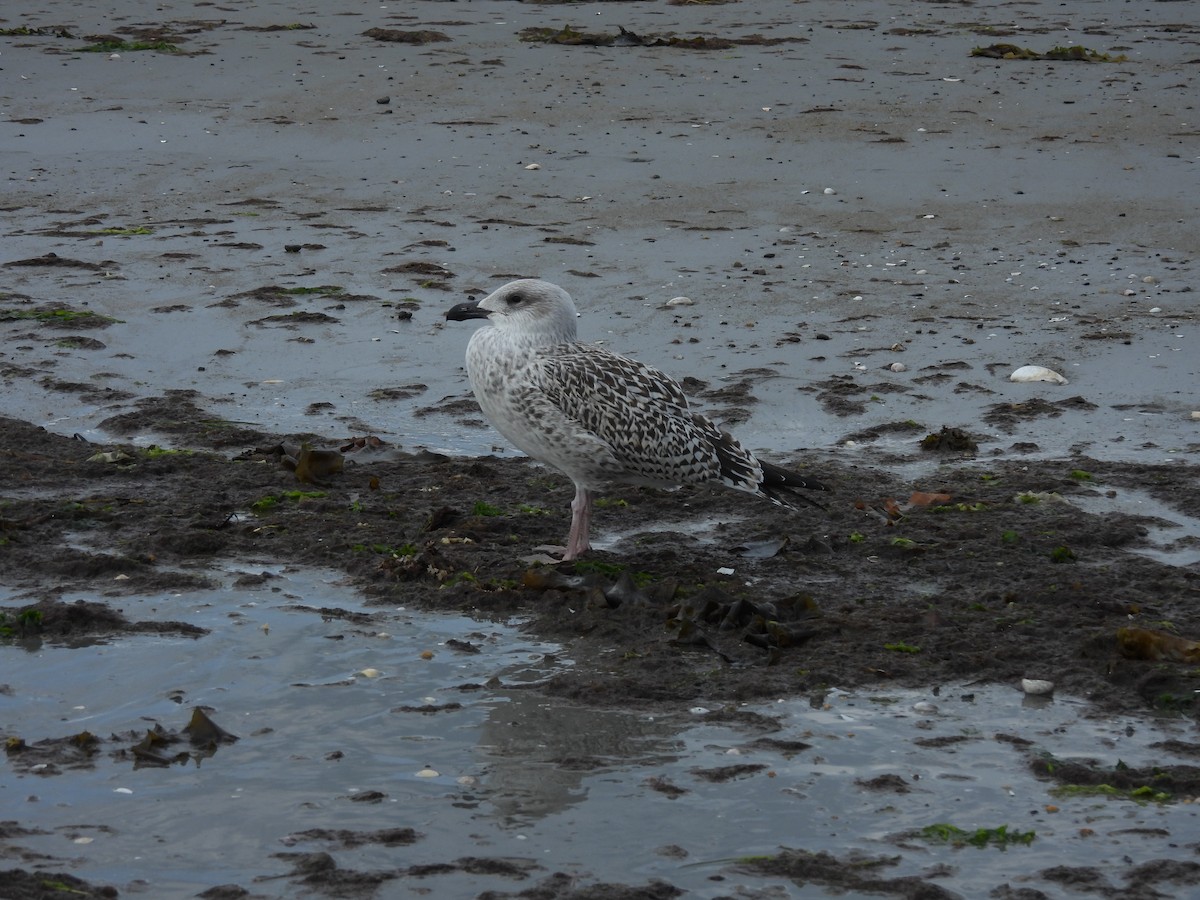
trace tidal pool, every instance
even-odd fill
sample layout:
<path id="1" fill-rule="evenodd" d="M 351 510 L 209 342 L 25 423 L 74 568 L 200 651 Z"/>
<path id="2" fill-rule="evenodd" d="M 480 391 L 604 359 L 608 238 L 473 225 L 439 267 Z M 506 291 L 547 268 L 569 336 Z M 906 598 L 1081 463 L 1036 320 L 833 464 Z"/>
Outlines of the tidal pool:
<path id="1" fill-rule="evenodd" d="M 660 880 L 697 897 L 894 893 L 907 880 L 972 898 L 1004 884 L 1035 886 L 1047 896 L 1070 896 L 1053 873 L 1065 863 L 1119 886 L 1135 861 L 1191 858 L 1197 808 L 1185 798 L 1136 799 L 1093 791 L 1061 792 L 1029 769 L 1033 758 L 1092 759 L 1100 767 L 1185 764 L 1194 726 L 1178 721 L 1096 716 L 1080 699 L 1024 697 L 1015 687 L 954 684 L 931 691 L 831 689 L 820 703 L 789 697 L 773 703 L 695 705 L 675 710 L 592 708 L 547 696 L 538 686 L 573 662 L 560 646 L 523 635 L 519 623 L 368 606 L 333 570 L 278 568 L 259 561 L 230 567 L 219 590 L 122 599 L 118 606 L 132 620 L 181 620 L 211 630 L 203 637 L 123 636 L 68 646 L 0 644 L 5 684 L 0 732 L 29 744 L 89 732 L 101 740 L 91 757 L 29 766 L 13 751 L 0 775 L 6 818 L 19 819 L 25 833 L 4 835 L 4 851 L 43 871 L 62 871 L 133 894 L 183 898 L 222 884 L 239 884 L 257 896 L 292 897 L 299 888 L 355 894 L 471 896 L 486 890 L 514 893 L 546 879 L 629 885 Z M 239 740 L 167 766 L 140 764 L 128 749 L 147 728 L 181 729 L 197 706 Z M 795 850 L 826 860 L 802 879 L 768 870 Z"/>

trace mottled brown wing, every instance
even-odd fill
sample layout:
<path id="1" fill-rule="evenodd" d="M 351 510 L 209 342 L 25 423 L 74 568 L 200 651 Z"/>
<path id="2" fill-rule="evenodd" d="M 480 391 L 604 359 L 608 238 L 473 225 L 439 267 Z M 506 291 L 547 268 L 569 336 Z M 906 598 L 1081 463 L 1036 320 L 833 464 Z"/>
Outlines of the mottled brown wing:
<path id="1" fill-rule="evenodd" d="M 713 441 L 722 434 L 706 420 L 690 412 L 685 394 L 675 381 L 657 369 L 587 344 L 573 343 L 554 348 L 538 362 L 542 377 L 539 387 L 558 409 L 607 444 L 632 476 L 674 484 L 703 482 L 721 477 L 721 465 Z"/>

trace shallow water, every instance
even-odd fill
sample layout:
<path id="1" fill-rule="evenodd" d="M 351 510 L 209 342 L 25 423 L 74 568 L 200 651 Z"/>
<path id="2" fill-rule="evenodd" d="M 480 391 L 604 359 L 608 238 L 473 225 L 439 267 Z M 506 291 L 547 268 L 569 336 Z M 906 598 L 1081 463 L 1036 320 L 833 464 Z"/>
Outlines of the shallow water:
<path id="1" fill-rule="evenodd" d="M 830 692 L 818 709 L 800 699 L 713 709 L 698 705 L 661 716 L 633 710 L 581 708 L 522 688 L 571 663 L 557 646 L 524 637 L 514 623 L 483 623 L 459 616 L 390 611 L 382 628 L 322 617 L 318 608 L 365 609 L 335 572 L 287 570 L 261 589 L 233 588 L 120 602 L 130 619 L 180 619 L 212 629 L 204 639 L 128 637 L 78 648 L 0 646 L 7 691 L 0 726 L 30 742 L 88 731 L 102 737 L 158 724 L 178 730 L 198 704 L 239 740 L 199 763 L 150 768 L 110 758 L 105 743 L 92 768 L 42 775 L 3 768 L 0 789 L 8 814 L 50 833 L 18 839 L 20 846 L 54 856 L 79 877 L 165 898 L 190 896 L 213 884 L 236 882 L 265 896 L 293 896 L 297 886 L 283 876 L 292 866 L 276 853 L 327 850 L 344 870 L 374 871 L 484 857 L 528 860 L 532 880 L 556 871 L 625 883 L 660 877 L 701 898 L 727 895 L 732 886 L 786 885 L 790 896 L 826 897 L 833 888 L 731 871 L 735 859 L 776 853 L 782 847 L 898 858 L 885 877 L 926 873 L 944 863 L 936 883 L 974 897 L 1023 873 L 1050 897 L 1066 896 L 1033 874 L 1068 859 L 1120 881 L 1120 857 L 1190 859 L 1180 844 L 1197 829 L 1196 805 L 1162 805 L 1099 797 L 1057 798 L 1027 770 L 1026 753 L 998 734 L 1033 740 L 1031 752 L 1097 759 L 1103 765 L 1181 762 L 1152 743 L 1195 731 L 1181 722 L 1089 717 L 1086 704 L 1071 698 L 1032 701 L 1013 687 L 946 685 L 934 694 L 909 691 Z M 914 834 L 936 823 L 1037 832 L 1030 846 L 956 849 Z M 398 884 L 427 887 L 444 896 L 514 888 L 513 878 L 459 869 Z M 309 829 L 373 830 L 404 827 L 423 835 L 409 846 L 342 846 L 337 839 L 302 836 Z M 908 793 L 870 790 L 861 783 L 884 774 L 902 778 Z M 718 770 L 732 764 L 762 767 L 721 781 Z M 396 709 L 450 703 L 462 707 L 423 713 Z M 472 642 L 478 654 L 455 652 L 448 639 Z M 364 791 L 381 791 L 379 802 L 353 802 Z"/>
<path id="2" fill-rule="evenodd" d="M 1194 197 L 1195 28 L 1174 26 L 1186 4 L 1097 1 L 1013 7 L 775 0 L 738 4 L 452 4 L 415 0 L 401 8 L 305 10 L 267 0 L 186 32 L 193 55 L 77 53 L 81 38 L 7 37 L 5 263 L 49 254 L 109 265 L 103 270 L 0 266 L 4 312 L 57 303 L 117 318 L 105 329 L 60 329 L 11 318 L 0 323 L 3 413 L 103 443 L 102 422 L 170 389 L 195 389 L 206 413 L 280 433 L 378 434 L 398 445 L 486 455 L 501 439 L 475 417 L 441 410 L 469 392 L 460 366 L 471 327 L 445 327 L 444 309 L 520 274 L 562 282 L 580 301 L 580 335 L 716 389 L 749 381 L 736 434 L 779 458 L 803 448 L 935 487 L 942 458 L 920 452 L 916 441 L 945 424 L 965 427 L 979 440 L 979 465 L 1035 442 L 1027 458 L 1087 455 L 1149 463 L 1186 459 L 1197 443 Z M 264 587 L 223 590 L 116 600 L 132 618 L 182 619 L 214 630 L 201 640 L 136 635 L 75 648 L 0 646 L 0 727 L 27 740 L 184 724 L 197 703 L 242 739 L 198 765 L 139 769 L 102 751 L 93 769 L 38 776 L 0 767 L 0 815 L 52 831 L 11 843 L 62 859 L 76 875 L 167 899 L 233 880 L 264 896 L 295 896 L 281 852 L 328 850 L 345 870 L 395 869 L 473 857 L 520 857 L 542 866 L 523 879 L 455 870 L 404 885 L 456 897 L 484 890 L 518 891 L 555 870 L 624 882 L 660 876 L 701 898 L 761 887 L 799 897 L 829 897 L 835 889 L 731 872 L 729 859 L 790 847 L 901 858 L 888 877 L 950 867 L 932 880 L 971 898 L 1020 877 L 1054 899 L 1078 894 L 1033 873 L 1064 862 L 1094 866 L 1119 886 L 1123 859 L 1187 858 L 1197 830 L 1193 805 L 1154 806 L 1103 798 L 1054 799 L 1000 732 L 1025 736 L 1051 752 L 1136 764 L 1179 761 L 1149 744 L 1173 734 L 1195 741 L 1194 725 L 1088 717 L 1083 700 L 1028 703 L 1012 688 L 945 685 L 940 695 L 832 692 L 819 710 L 796 698 L 741 709 L 779 717 L 777 732 L 719 722 L 716 713 L 583 708 L 521 688 L 573 663 L 560 647 L 526 637 L 516 624 L 394 610 L 378 628 L 325 619 L 301 606 L 363 607 L 336 572 L 287 570 L 261 560 L 240 569 L 280 573 Z M 805 37 L 808 42 L 714 52 L 526 45 L 517 31 L 544 25 Z M 188 6 L 48 1 L 5 9 L 11 26 L 66 24 L 77 36 L 209 14 Z M 1120 488 L 1115 498 L 1073 498 L 1082 509 L 1156 516 L 1147 556 L 1195 567 L 1196 520 L 1142 492 Z M 1125 45 L 1129 63 L 1086 65 L 977 60 L 968 49 L 993 40 L 973 28 L 1013 23 L 1019 44 Z M 938 822 L 1037 831 L 1031 846 L 959 850 L 894 836 Z M 338 321 L 290 326 L 261 320 L 293 310 L 236 296 L 270 283 L 289 288 L 336 284 L 359 300 L 305 296 L 294 306 Z M 308 828 L 375 830 L 399 825 L 425 835 L 410 847 L 293 837 Z M 1080 397 L 1091 403 L 998 428 L 983 418 L 994 405 Z M 436 24 L 452 41 L 417 47 L 368 41 L 363 29 Z M 862 385 L 862 411 L 841 415 L 821 395 L 840 378 Z M 1060 369 L 1070 384 L 1010 384 L 1007 374 L 1027 362 Z M 447 286 L 383 270 L 411 261 L 448 267 Z M 694 773 L 737 761 L 767 768 L 721 783 Z M 911 793 L 881 795 L 856 783 L 883 773 L 903 777 Z M 923 431 L 853 440 L 853 433 L 909 419 Z M 763 736 L 812 744 L 793 756 L 752 742 Z M 392 710 L 452 701 L 463 707 L 431 714 Z M 898 602 L 924 594 L 927 575 L 913 575 Z M 170 445 L 150 424 L 125 440 Z M 315 29 L 253 32 L 301 17 Z M 961 735 L 971 739 L 936 749 L 917 738 Z M 118 236 L 87 232 L 146 225 L 152 233 Z M 479 654 L 455 653 L 447 640 L 470 640 Z M 396 400 L 371 393 L 401 385 L 412 391 Z M 395 304 L 412 299 L 413 319 L 399 321 Z M 672 800 L 650 777 L 687 791 Z M 82 334 L 102 348 L 63 345 Z M 671 525 L 694 534 L 709 521 Z M 380 790 L 378 804 L 349 798 Z M 696 305 L 663 308 L 681 294 Z"/>
<path id="3" fill-rule="evenodd" d="M 1157 459 L 1193 444 L 1199 332 L 1190 300 L 1196 247 L 1183 194 L 1197 158 L 1189 142 L 1190 30 L 1174 26 L 1177 4 L 1075 3 L 1069 16 L 1054 4 L 1021 7 L 1022 42 L 1124 46 L 1126 64 L 1051 64 L 974 58 L 979 12 L 858 0 L 849 3 L 663 4 L 464 4 L 447 23 L 444 3 L 416 2 L 410 10 L 306 11 L 306 30 L 250 31 L 294 19 L 291 5 L 270 1 L 187 30 L 185 48 L 200 55 L 78 53 L 83 41 L 30 36 L 5 47 L 5 68 L 22 76 L 13 88 L 6 263 L 48 254 L 107 265 L 103 270 L 5 267 L 3 288 L 38 304 L 62 302 L 121 320 L 95 332 L 102 350 L 57 347 L 64 334 L 6 322 L 6 412 L 60 431 L 102 440 L 101 421 L 169 388 L 199 390 L 212 414 L 278 432 L 378 433 L 395 443 L 486 454 L 497 436 L 430 409 L 469 393 L 460 367 L 469 327 L 443 328 L 443 312 L 467 292 L 490 291 L 518 273 L 561 282 L 580 300 L 582 336 L 718 388 L 756 369 L 749 419 L 736 428 L 748 445 L 781 453 L 838 446 L 849 432 L 896 421 L 975 426 L 990 403 L 1083 396 L 1098 407 L 1031 421 L 1017 433 L 981 434 L 986 452 L 1033 440 L 1050 456 L 1077 450 L 1111 458 Z M 760 34 L 806 42 L 740 47 L 717 55 L 648 48 L 558 47 L 521 42 L 520 29 L 549 23 L 614 32 L 618 22 L 642 33 Z M 100 6 L 53 3 L 11 13 L 24 24 L 64 23 L 82 36 L 186 14 L 133 2 Z M 304 295 L 295 307 L 337 320 L 297 325 L 259 321 L 290 310 L 235 296 L 265 286 L 338 285 L 357 300 Z M 863 412 L 847 418 L 824 410 L 810 388 L 840 377 L 895 385 L 908 393 L 872 392 Z M 433 20 L 452 40 L 416 48 L 367 40 L 364 28 L 411 18 Z M 1064 370 L 1071 385 L 1009 385 L 1006 374 L 1030 362 Z M 447 268 L 441 280 L 384 271 L 413 261 Z M 403 400 L 372 398 L 372 389 L 422 385 Z M 147 225 L 152 233 L 110 237 L 99 230 Z M 397 321 L 394 303 L 416 301 L 411 321 Z M 964 361 L 945 385 L 924 376 Z M 675 295 L 691 296 L 695 307 L 662 308 Z M 109 401 L 95 391 L 111 388 L 133 397 Z"/>
<path id="4" fill-rule="evenodd" d="M 1162 502 L 1147 491 L 1127 488 L 1120 491 L 1100 492 L 1073 498 L 1071 502 L 1086 512 L 1096 514 L 1119 513 L 1147 516 L 1147 537 L 1152 545 L 1130 550 L 1162 562 L 1177 566 L 1193 566 L 1200 562 L 1200 519 Z"/>

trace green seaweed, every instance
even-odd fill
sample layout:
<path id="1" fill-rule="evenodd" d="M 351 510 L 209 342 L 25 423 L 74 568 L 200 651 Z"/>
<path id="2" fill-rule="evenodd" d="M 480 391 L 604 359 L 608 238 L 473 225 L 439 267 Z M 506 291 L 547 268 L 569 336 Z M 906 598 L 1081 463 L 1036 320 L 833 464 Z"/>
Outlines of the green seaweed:
<path id="1" fill-rule="evenodd" d="M 1051 561 L 1055 563 L 1062 563 L 1073 562 L 1077 559 L 1074 553 L 1068 546 L 1061 545 L 1052 549 L 1049 555 Z"/>
<path id="2" fill-rule="evenodd" d="M 84 232 L 92 235 L 111 236 L 124 236 L 147 235 L 155 233 L 151 228 L 144 226 L 135 226 L 131 227 L 114 227 Z"/>
<path id="3" fill-rule="evenodd" d="M 65 29 L 60 27 L 36 27 L 21 26 L 17 27 L 0 29 L 0 36 L 50 36 L 70 39 L 74 39 L 74 35 Z"/>
<path id="4" fill-rule="evenodd" d="M 184 449 L 161 448 L 156 445 L 152 445 L 140 451 L 143 456 L 151 459 L 168 456 L 193 456 L 195 451 Z"/>
<path id="5" fill-rule="evenodd" d="M 65 308 L 55 308 L 53 309 L 14 310 L 0 310 L 0 321 L 15 320 L 33 320 L 59 323 L 76 321 L 81 320 L 102 321 L 106 323 L 117 323 L 123 321 L 111 317 L 98 314 L 90 311 Z"/>
<path id="6" fill-rule="evenodd" d="M 1065 47 L 1057 45 L 1047 52 L 1042 53 L 1010 43 L 998 43 L 983 47 L 976 47 L 971 50 L 970 56 L 1009 60 L 1039 60 L 1101 62 L 1123 62 L 1128 60 L 1123 54 L 1115 56 L 1080 46 Z"/>
<path id="7" fill-rule="evenodd" d="M 22 610 L 14 616 L 10 617 L 7 612 L 0 611 L 0 637 L 14 637 L 39 628 L 42 622 L 42 612 L 36 608 L 30 607 Z"/>
<path id="8" fill-rule="evenodd" d="M 78 49 L 82 52 L 103 52 L 107 53 L 120 52 L 156 51 L 163 53 L 176 53 L 180 51 L 176 44 L 166 40 L 148 41 L 129 41 L 107 38 Z"/>
<path id="9" fill-rule="evenodd" d="M 337 285 L 322 285 L 313 287 L 305 287 L 275 288 L 276 292 L 281 294 L 292 295 L 329 294 L 336 294 L 344 292 L 345 288 Z"/>
<path id="10" fill-rule="evenodd" d="M 1142 803 L 1152 802 L 1159 803 L 1170 802 L 1173 798 L 1170 793 L 1147 785 L 1126 789 L 1107 784 L 1086 785 L 1076 784 L 1069 784 L 1051 788 L 1048 794 L 1059 799 L 1067 799 L 1081 797 L 1111 797 L 1119 799 L 1130 799 Z"/>
<path id="11" fill-rule="evenodd" d="M 926 840 L 950 843 L 957 847 L 970 845 L 981 849 L 991 844 L 1005 849 L 1014 844 L 1030 845 L 1036 837 L 1036 832 L 1032 831 L 1022 832 L 1017 829 L 1009 830 L 1008 826 L 1004 825 L 994 828 L 979 828 L 973 831 L 968 831 L 948 823 L 935 823 L 924 828 L 920 833 Z"/>
<path id="12" fill-rule="evenodd" d="M 807 37 L 767 37 L 757 34 L 734 38 L 699 35 L 691 37 L 680 37 L 672 33 L 641 35 L 619 26 L 616 34 L 590 32 L 565 25 L 560 29 L 544 27 L 527 27 L 519 33 L 520 41 L 527 42 L 577 46 L 666 47 L 697 50 L 725 50 L 742 45 L 770 46 L 785 43 L 807 42 Z"/>
<path id="13" fill-rule="evenodd" d="M 299 503 L 305 500 L 323 498 L 327 496 L 327 491 L 309 491 L 291 490 L 272 495 L 267 495 L 251 504 L 251 509 L 257 512 L 265 512 L 279 505 L 281 501 L 288 500 Z"/>

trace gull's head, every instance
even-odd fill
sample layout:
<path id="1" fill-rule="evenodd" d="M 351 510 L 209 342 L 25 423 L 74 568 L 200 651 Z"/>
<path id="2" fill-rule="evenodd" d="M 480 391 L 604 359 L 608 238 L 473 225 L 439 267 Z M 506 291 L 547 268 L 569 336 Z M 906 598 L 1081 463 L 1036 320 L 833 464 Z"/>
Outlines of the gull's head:
<path id="1" fill-rule="evenodd" d="M 487 318 L 494 327 L 515 337 L 539 344 L 575 340 L 577 312 L 570 296 L 562 287 L 541 280 L 521 279 L 504 285 L 477 303 L 467 302 L 452 307 L 446 314 L 447 320 L 460 321 L 476 318 Z"/>

